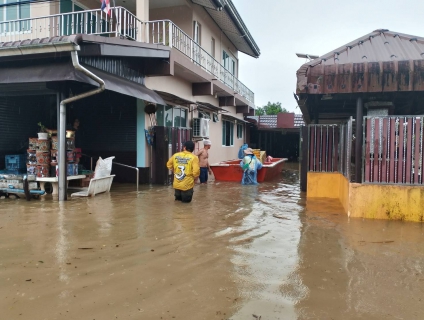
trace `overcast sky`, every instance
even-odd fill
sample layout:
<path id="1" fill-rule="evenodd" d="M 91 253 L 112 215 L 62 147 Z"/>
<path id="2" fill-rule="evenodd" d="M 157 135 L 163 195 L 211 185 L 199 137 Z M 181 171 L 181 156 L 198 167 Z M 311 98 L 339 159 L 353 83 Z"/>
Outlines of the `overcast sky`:
<path id="1" fill-rule="evenodd" d="M 261 52 L 260 58 L 256 59 L 242 53 L 239 54 L 240 65 L 239 78 L 245 85 L 255 93 L 255 106 L 264 106 L 268 101 L 281 102 L 283 107 L 290 111 L 300 113 L 293 95 L 296 84 L 296 71 L 306 60 L 297 57 L 294 53 L 304 53 L 316 55 L 322 55 L 332 51 L 377 29 L 387 29 L 391 31 L 424 37 L 424 2 L 417 0 L 388 0 L 384 1 L 372 0 L 342 1 L 318 1 L 304 0 L 300 1 L 286 0 L 232 0 L 243 20 L 259 47 Z"/>

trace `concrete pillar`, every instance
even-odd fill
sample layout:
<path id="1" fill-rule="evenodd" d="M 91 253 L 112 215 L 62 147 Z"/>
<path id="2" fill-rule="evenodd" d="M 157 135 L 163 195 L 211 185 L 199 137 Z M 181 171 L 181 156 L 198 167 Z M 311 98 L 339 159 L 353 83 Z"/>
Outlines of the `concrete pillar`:
<path id="1" fill-rule="evenodd" d="M 59 201 L 63 201 L 67 200 L 67 180 L 66 175 L 67 171 L 66 164 L 66 106 L 64 103 L 60 103 L 60 107 L 59 108 L 60 112 L 59 121 L 59 126 L 58 130 L 59 134 L 59 152 L 58 156 L 59 172 L 58 180 L 59 190 Z"/>
<path id="2" fill-rule="evenodd" d="M 362 148 L 363 134 L 362 130 L 363 120 L 363 101 L 361 97 L 358 97 L 356 107 L 356 117 L 355 121 L 356 125 L 356 132 L 355 137 L 356 135 L 355 154 L 355 182 L 360 183 L 362 182 Z"/>
<path id="3" fill-rule="evenodd" d="M 136 14 L 137 18 L 143 21 L 143 22 L 148 21 L 149 21 L 149 0 L 137 0 L 136 3 Z"/>
<path id="4" fill-rule="evenodd" d="M 146 114 L 144 111 L 144 107 L 145 105 L 143 100 L 137 99 L 137 120 L 136 135 L 137 133 L 136 143 L 137 161 L 136 166 L 140 168 L 141 167 L 147 167 L 146 162 L 146 144 L 145 131 L 146 127 L 145 124 L 146 118 Z"/>
<path id="5" fill-rule="evenodd" d="M 137 0 L 136 3 L 136 13 L 135 13 L 137 18 L 142 21 L 142 25 L 138 27 L 140 28 L 138 29 L 136 41 L 143 42 L 150 42 L 149 37 L 149 25 L 144 22 L 150 21 L 149 20 L 149 0 Z"/>

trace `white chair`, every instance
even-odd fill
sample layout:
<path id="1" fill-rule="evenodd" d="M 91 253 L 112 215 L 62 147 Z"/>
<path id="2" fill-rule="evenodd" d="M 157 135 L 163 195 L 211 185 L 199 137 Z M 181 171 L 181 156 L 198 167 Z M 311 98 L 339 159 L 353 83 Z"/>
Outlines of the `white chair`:
<path id="1" fill-rule="evenodd" d="M 71 197 L 90 197 L 100 193 L 109 192 L 111 187 L 112 182 L 115 175 L 110 175 L 105 177 L 97 178 L 92 178 L 88 187 L 86 190 L 81 191 L 74 193 L 71 194 Z"/>

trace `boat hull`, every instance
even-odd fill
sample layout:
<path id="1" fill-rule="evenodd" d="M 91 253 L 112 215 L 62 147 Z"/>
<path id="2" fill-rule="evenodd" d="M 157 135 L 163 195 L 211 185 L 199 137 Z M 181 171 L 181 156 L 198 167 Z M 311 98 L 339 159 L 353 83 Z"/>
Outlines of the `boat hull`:
<path id="1" fill-rule="evenodd" d="M 211 169 L 212 170 L 216 181 L 241 182 L 243 173 L 243 171 L 240 165 L 241 160 L 233 160 L 225 161 L 218 163 L 210 165 Z M 284 162 L 288 160 L 285 158 L 274 158 L 271 162 L 267 162 L 263 165 L 262 169 L 258 170 L 257 179 L 258 182 L 270 181 L 279 176 L 283 168 Z"/>

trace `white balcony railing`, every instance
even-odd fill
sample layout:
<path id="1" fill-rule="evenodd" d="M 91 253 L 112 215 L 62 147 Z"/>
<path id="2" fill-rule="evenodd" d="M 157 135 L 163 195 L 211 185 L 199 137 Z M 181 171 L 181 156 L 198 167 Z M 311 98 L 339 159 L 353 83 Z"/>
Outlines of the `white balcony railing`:
<path id="1" fill-rule="evenodd" d="M 189 58 L 195 64 L 214 76 L 218 80 L 225 84 L 250 102 L 254 103 L 254 93 L 249 89 L 228 70 L 183 31 L 170 20 L 161 20 L 157 21 L 150 21 L 145 23 L 146 42 L 166 45 L 175 48 Z"/>
<path id="2" fill-rule="evenodd" d="M 112 13 L 109 17 L 101 9 L 66 13 L 39 17 L 0 22 L 0 43 L 22 40 L 30 40 L 79 34 L 87 34 L 120 37 L 140 42 L 166 45 L 179 51 L 194 63 L 239 94 L 250 102 L 254 103 L 254 94 L 228 70 L 170 20 L 151 21 L 143 22 L 125 8 L 121 7 L 111 8 Z"/>

